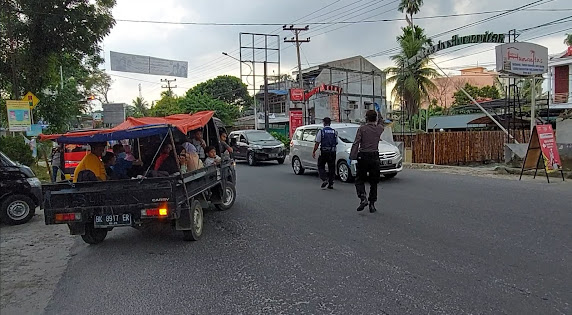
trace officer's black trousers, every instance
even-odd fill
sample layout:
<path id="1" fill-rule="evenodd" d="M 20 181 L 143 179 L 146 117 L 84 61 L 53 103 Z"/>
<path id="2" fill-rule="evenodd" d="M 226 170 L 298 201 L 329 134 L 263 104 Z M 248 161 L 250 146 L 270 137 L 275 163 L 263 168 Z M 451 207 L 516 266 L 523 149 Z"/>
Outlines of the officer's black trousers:
<path id="1" fill-rule="evenodd" d="M 318 159 L 318 169 L 319 175 L 321 180 L 324 181 L 328 180 L 330 186 L 333 184 L 335 176 L 335 170 L 336 152 L 333 152 L 322 150 L 320 155 Z M 325 167 L 327 163 L 328 167 L 328 173 L 326 174 Z"/>
<path id="2" fill-rule="evenodd" d="M 367 199 L 372 203 L 377 201 L 377 186 L 380 179 L 380 166 L 379 153 L 375 152 L 369 153 L 361 152 L 358 154 L 357 169 L 357 174 L 355 183 L 357 194 L 360 199 Z M 367 196 L 365 186 L 365 182 L 369 182 L 370 188 L 369 199 Z"/>

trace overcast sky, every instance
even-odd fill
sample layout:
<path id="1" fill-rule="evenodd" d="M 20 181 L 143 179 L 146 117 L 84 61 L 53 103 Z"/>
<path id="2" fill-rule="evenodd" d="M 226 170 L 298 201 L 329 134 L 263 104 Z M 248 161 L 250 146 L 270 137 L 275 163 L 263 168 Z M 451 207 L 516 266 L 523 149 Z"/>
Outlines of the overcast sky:
<path id="1" fill-rule="evenodd" d="M 293 36 L 291 32 L 282 30 L 281 26 L 218 26 L 172 25 L 118 21 L 109 36 L 104 40 L 106 71 L 111 74 L 114 81 L 109 97 L 111 101 L 129 103 L 138 95 L 138 84 L 141 84 L 143 97 L 150 102 L 159 99 L 162 90 L 160 79 L 168 77 L 110 71 L 109 60 L 109 51 L 152 56 L 161 58 L 189 61 L 188 78 L 177 78 L 175 93 L 181 95 L 198 83 L 222 74 L 239 75 L 239 63 L 221 54 L 224 51 L 238 58 L 239 32 L 260 33 L 280 35 L 280 39 Z M 287 1 L 269 0 L 118 0 L 112 15 L 118 20 L 144 20 L 178 22 L 265 23 L 294 24 L 302 27 L 312 22 L 355 21 L 404 18 L 403 14 L 397 11 L 398 0 L 291 0 Z M 406 22 L 402 21 L 327 25 L 310 25 L 310 31 L 301 33 L 302 38 L 311 37 L 311 42 L 302 44 L 302 60 L 303 68 L 329 61 L 360 55 L 366 57 L 396 47 L 396 37 Z M 422 17 L 514 9 L 538 0 L 425 0 L 425 4 L 414 18 L 414 23 L 423 27 L 430 36 L 454 29 L 499 14 L 497 13 L 428 19 Z M 507 33 L 510 29 L 525 29 L 572 15 L 572 4 L 570 0 L 545 0 L 525 11 L 516 12 L 484 23 L 448 33 L 434 39 L 449 39 L 454 34 L 467 35 L 488 32 Z M 495 60 L 493 43 L 450 48 L 435 55 L 437 63 L 448 71 L 464 66 L 484 65 L 493 69 Z M 560 53 L 566 49 L 563 41 L 565 32 L 572 32 L 572 19 L 562 23 L 523 32 L 518 41 L 524 41 L 536 37 L 532 42 L 548 47 L 550 54 Z M 294 45 L 280 42 L 281 73 L 291 73 L 297 65 Z M 381 69 L 391 65 L 388 54 L 367 58 Z M 261 74 L 263 69 L 260 65 L 255 71 Z"/>

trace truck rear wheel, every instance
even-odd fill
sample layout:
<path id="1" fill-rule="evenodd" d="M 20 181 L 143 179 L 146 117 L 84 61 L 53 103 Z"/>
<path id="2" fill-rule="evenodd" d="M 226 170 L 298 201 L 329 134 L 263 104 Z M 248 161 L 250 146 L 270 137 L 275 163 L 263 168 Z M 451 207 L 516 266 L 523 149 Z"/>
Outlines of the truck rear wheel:
<path id="1" fill-rule="evenodd" d="M 185 241 L 198 241 L 202 235 L 203 229 L 203 210 L 198 200 L 193 200 L 191 207 L 191 212 L 192 228 L 189 230 L 183 230 L 183 237 Z"/>
<path id="2" fill-rule="evenodd" d="M 108 231 L 107 229 L 99 229 L 94 227 L 92 222 L 86 224 L 85 229 L 85 234 L 81 236 L 84 241 L 85 242 L 89 244 L 98 244 L 102 242 L 103 242 L 107 235 Z"/>
<path id="3" fill-rule="evenodd" d="M 222 203 L 218 204 L 215 204 L 215 207 L 219 210 L 223 211 L 228 210 L 232 207 L 236 199 L 236 191 L 235 187 L 233 183 L 227 182 L 226 184 L 226 188 L 223 194 Z"/>

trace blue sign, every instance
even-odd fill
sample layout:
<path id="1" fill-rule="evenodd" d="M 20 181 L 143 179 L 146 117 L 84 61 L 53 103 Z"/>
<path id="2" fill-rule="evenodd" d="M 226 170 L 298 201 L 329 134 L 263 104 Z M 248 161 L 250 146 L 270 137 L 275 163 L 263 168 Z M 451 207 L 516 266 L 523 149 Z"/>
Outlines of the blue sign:
<path id="1" fill-rule="evenodd" d="M 42 125 L 40 124 L 33 124 L 27 129 L 26 134 L 28 136 L 33 136 L 31 137 L 37 136 L 42 133 Z"/>

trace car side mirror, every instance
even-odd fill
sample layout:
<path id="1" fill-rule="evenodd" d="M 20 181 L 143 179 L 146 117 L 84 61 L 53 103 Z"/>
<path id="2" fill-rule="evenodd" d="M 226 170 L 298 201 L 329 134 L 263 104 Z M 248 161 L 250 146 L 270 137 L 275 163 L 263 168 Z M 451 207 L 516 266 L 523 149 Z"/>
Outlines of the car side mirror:
<path id="1" fill-rule="evenodd" d="M 237 144 L 237 140 L 236 138 L 232 138 L 230 141 L 230 145 L 232 146 L 236 146 Z"/>

